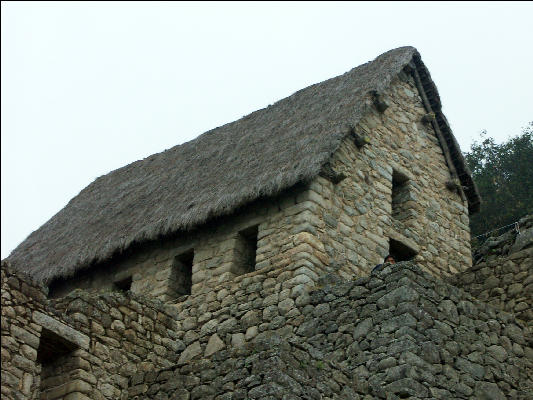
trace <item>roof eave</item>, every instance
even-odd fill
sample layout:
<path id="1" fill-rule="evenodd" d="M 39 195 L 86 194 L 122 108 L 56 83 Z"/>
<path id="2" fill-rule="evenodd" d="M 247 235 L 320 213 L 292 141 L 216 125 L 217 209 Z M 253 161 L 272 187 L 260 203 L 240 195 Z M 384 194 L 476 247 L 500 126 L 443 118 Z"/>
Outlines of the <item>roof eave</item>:
<path id="1" fill-rule="evenodd" d="M 456 170 L 457 177 L 460 181 L 462 188 L 467 200 L 469 213 L 473 214 L 479 211 L 481 202 L 481 198 L 478 190 L 473 180 L 471 172 L 460 149 L 460 147 L 442 110 L 440 99 L 436 86 L 432 79 L 428 70 L 421 60 L 420 54 L 416 52 L 413 57 L 413 64 L 419 74 L 421 81 L 423 90 L 430 104 L 431 109 L 435 114 L 436 122 L 444 137 L 452 163 Z"/>

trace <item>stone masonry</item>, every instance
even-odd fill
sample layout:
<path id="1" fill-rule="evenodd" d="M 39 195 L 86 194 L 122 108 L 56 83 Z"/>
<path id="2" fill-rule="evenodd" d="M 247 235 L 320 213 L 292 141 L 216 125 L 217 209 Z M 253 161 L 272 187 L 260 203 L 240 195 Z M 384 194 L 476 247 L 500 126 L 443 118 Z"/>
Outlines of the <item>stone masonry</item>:
<path id="1" fill-rule="evenodd" d="M 474 252 L 475 263 L 473 267 L 461 273 L 454 276 L 450 279 L 451 283 L 469 292 L 477 298 L 493 306 L 514 314 L 528 325 L 533 327 L 533 216 L 529 215 L 520 220 L 518 224 L 520 235 L 514 229 L 502 235 L 486 240 L 481 247 Z"/>
<path id="2" fill-rule="evenodd" d="M 127 390 L 129 377 L 136 373 L 169 366 L 176 362 L 179 353 L 185 346 L 176 336 L 175 310 L 149 298 L 139 298 L 132 294 L 110 293 L 92 296 L 78 289 L 60 301 L 47 301 L 45 288 L 32 284 L 29 278 L 18 276 L 3 262 L 2 267 L 2 320 L 1 324 L 2 378 L 2 399 L 118 399 Z M 39 356 L 47 351 L 48 347 L 53 352 L 50 360 L 39 360 Z M 67 351 L 63 351 L 64 342 L 68 342 Z"/>
<path id="3" fill-rule="evenodd" d="M 44 300 L 43 291 L 28 285 L 2 265 L 2 395 L 7 398 L 128 399 L 283 399 L 331 399 L 428 398 L 529 399 L 533 391 L 533 339 L 530 329 L 513 315 L 489 306 L 461 290 L 423 271 L 413 263 L 398 263 L 370 276 L 347 281 L 333 274 L 321 275 L 314 290 L 300 284 L 291 270 L 266 268 L 236 279 L 232 286 L 221 284 L 212 292 L 189 296 L 184 301 L 171 305 L 129 294 L 92 294 L 78 290 L 59 300 Z M 51 364 L 37 362 L 44 323 L 51 330 L 54 326 L 44 321 L 47 317 L 64 327 L 56 332 L 69 338 L 77 347 Z M 68 335 L 69 328 L 78 332 L 79 338 Z"/>
<path id="4" fill-rule="evenodd" d="M 317 290 L 295 296 L 281 285 L 271 285 L 267 277 L 250 282 L 241 281 L 235 293 L 230 292 L 221 300 L 212 299 L 208 304 L 218 310 L 215 320 L 196 322 L 194 331 L 198 334 L 175 366 L 155 373 L 139 374 L 131 381 L 130 395 L 134 398 L 177 399 L 321 399 L 430 398 L 527 399 L 532 395 L 533 338 L 529 329 L 516 320 L 513 315 L 492 308 L 453 286 L 437 279 L 410 263 L 400 263 L 369 277 L 346 281 L 333 275 L 323 276 Z M 255 291 L 242 290 L 255 285 Z M 262 301 L 258 301 L 258 294 L 264 293 Z"/>
<path id="5" fill-rule="evenodd" d="M 335 172 L 344 174 L 346 178 L 336 185 L 321 177 L 312 183 L 306 195 L 316 206 L 315 211 L 308 214 L 308 220 L 313 221 L 315 229 L 308 230 L 323 244 L 328 257 L 328 270 L 349 279 L 356 274 L 366 274 L 387 255 L 390 250 L 390 238 L 410 247 L 416 254 L 413 260 L 426 270 L 437 276 L 446 276 L 468 268 L 471 264 L 467 205 L 456 192 L 446 189 L 446 181 L 451 179 L 444 158 L 433 129 L 422 121 L 425 111 L 412 78 L 402 74 L 393 83 L 386 97 L 389 107 L 383 114 L 375 110 L 363 119 L 355 131 L 370 138 L 370 144 L 359 149 L 353 140 L 346 140 L 334 156 L 332 165 Z M 393 181 L 396 174 L 403 175 L 407 180 L 398 191 L 402 197 L 396 205 Z"/>

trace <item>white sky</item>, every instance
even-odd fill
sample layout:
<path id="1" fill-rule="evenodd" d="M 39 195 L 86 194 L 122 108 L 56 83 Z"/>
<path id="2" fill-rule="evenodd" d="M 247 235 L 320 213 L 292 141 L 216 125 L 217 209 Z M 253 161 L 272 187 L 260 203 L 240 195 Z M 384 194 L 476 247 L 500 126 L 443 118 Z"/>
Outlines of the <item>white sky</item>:
<path id="1" fill-rule="evenodd" d="M 1 2 L 1 258 L 5 258 L 15 246 L 67 204 L 70 199 L 100 175 L 193 138 L 210 129 L 235 120 L 310 85 L 343 73 L 390 49 L 406 45 L 417 46 L 440 91 L 444 111 L 463 150 L 467 150 L 483 128 L 499 142 L 518 134 L 533 118 L 533 3 L 524 3 L 320 3 L 142 3 L 43 3 Z"/>

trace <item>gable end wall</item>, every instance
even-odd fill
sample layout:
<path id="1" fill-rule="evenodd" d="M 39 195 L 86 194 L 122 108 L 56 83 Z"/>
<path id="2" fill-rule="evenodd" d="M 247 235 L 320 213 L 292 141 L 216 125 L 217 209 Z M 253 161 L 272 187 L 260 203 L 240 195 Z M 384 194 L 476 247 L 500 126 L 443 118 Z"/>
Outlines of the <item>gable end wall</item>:
<path id="1" fill-rule="evenodd" d="M 416 250 L 417 254 L 413 261 L 435 276 L 448 276 L 471 266 L 470 237 L 468 222 L 468 206 L 458 193 L 446 189 L 446 182 L 452 178 L 436 135 L 431 126 L 422 122 L 422 118 L 426 113 L 412 77 L 395 80 L 384 96 L 389 105 L 383 114 L 375 110 L 364 118 L 354 130 L 358 135 L 366 135 L 371 142 L 358 149 L 352 136 L 346 138 L 334 156 L 331 165 L 336 172 L 348 177 L 336 185 L 320 176 L 312 183 L 309 196 L 318 199 L 320 224 L 317 234 L 324 246 L 329 258 L 328 262 L 331 272 L 338 271 L 340 275 L 349 278 L 356 274 L 366 274 L 389 253 L 389 238 L 399 241 Z M 395 169 L 410 179 L 406 184 L 407 196 L 403 195 L 402 219 L 392 218 L 392 182 Z"/>

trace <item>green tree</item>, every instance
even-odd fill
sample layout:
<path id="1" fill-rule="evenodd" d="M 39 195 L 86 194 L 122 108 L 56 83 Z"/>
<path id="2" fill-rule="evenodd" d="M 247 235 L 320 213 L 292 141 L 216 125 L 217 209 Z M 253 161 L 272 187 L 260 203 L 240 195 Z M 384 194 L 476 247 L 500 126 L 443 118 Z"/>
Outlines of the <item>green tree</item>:
<path id="1" fill-rule="evenodd" d="M 501 144 L 495 143 L 493 138 L 487 136 L 486 130 L 482 132 L 480 140 L 473 143 L 469 152 L 465 153 L 465 157 L 481 196 L 482 201 L 480 211 L 469 218 L 472 236 L 476 236 L 500 227 L 511 224 L 527 214 L 533 214 L 533 122 L 530 122 L 520 135 L 511 138 Z"/>

